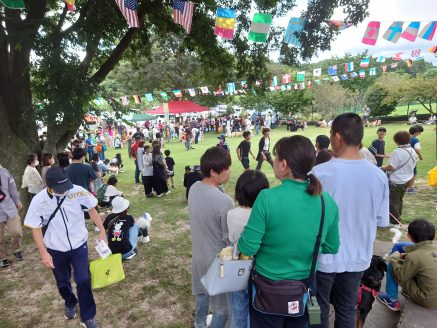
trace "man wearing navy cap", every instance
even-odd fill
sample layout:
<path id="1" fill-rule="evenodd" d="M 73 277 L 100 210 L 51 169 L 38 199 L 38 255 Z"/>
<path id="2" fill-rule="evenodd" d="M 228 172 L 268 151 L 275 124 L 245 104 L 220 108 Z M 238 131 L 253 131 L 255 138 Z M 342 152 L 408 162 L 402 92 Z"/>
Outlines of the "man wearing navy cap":
<path id="1" fill-rule="evenodd" d="M 59 167 L 53 167 L 46 172 L 46 183 L 47 187 L 37 194 L 32 200 L 25 219 L 24 224 L 32 229 L 33 236 L 43 264 L 46 268 L 51 268 L 54 274 L 59 292 L 65 302 L 65 319 L 72 319 L 76 317 L 76 304 L 79 303 L 81 321 L 81 325 L 88 328 L 94 328 L 99 327 L 95 318 L 96 308 L 91 288 L 91 282 L 88 264 L 88 232 L 85 225 L 84 212 L 88 212 L 91 219 L 100 230 L 98 239 L 107 242 L 104 228 L 100 217 L 95 208 L 98 200 L 83 187 L 72 184 L 64 170 Z M 77 287 L 77 299 L 72 290 L 71 283 L 71 266 L 74 270 L 74 277 Z"/>

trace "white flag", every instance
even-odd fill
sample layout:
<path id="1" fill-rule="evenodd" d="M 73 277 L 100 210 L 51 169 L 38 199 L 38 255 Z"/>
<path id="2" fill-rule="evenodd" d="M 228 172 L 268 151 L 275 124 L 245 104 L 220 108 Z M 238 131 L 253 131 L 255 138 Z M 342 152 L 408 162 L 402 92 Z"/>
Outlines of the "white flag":
<path id="1" fill-rule="evenodd" d="M 208 94 L 209 92 L 208 87 L 206 86 L 204 87 L 200 87 L 202 93 L 204 94 Z"/>
<path id="2" fill-rule="evenodd" d="M 315 68 L 317 69 L 313 69 L 313 76 L 321 76 L 321 68 Z"/>
<path id="3" fill-rule="evenodd" d="M 195 90 L 196 89 L 191 88 L 189 89 L 188 90 L 188 91 L 191 97 L 194 97 L 196 95 Z"/>

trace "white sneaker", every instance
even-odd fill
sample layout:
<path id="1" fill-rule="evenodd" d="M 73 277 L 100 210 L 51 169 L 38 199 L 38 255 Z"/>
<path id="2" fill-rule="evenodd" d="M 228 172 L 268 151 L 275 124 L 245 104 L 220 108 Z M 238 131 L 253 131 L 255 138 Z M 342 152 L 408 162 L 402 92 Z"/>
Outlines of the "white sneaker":
<path id="1" fill-rule="evenodd" d="M 159 198 L 162 197 L 166 194 L 164 193 L 162 193 L 156 196 Z"/>
<path id="2" fill-rule="evenodd" d="M 171 194 L 171 193 L 170 189 L 167 193 L 166 191 L 166 195 Z"/>
<path id="3" fill-rule="evenodd" d="M 208 314 L 206 321 L 206 326 L 209 327 L 210 327 L 212 320 L 212 316 L 213 316 L 212 314 Z"/>
<path id="4" fill-rule="evenodd" d="M 138 241 L 144 244 L 146 244 L 150 242 L 150 237 L 148 236 L 144 237 L 140 237 L 139 236 Z"/>
<path id="5" fill-rule="evenodd" d="M 126 258 L 124 259 L 126 260 L 130 260 L 136 255 L 135 251 L 133 254 Z"/>

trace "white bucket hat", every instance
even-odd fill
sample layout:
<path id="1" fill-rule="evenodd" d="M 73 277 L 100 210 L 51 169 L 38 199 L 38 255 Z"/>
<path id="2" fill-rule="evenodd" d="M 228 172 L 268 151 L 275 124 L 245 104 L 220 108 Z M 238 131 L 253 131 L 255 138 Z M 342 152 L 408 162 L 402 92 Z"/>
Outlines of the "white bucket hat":
<path id="1" fill-rule="evenodd" d="M 122 197 L 118 196 L 113 199 L 111 205 L 112 203 L 112 213 L 117 214 L 122 212 L 126 210 L 129 206 L 129 200 L 125 199 Z"/>

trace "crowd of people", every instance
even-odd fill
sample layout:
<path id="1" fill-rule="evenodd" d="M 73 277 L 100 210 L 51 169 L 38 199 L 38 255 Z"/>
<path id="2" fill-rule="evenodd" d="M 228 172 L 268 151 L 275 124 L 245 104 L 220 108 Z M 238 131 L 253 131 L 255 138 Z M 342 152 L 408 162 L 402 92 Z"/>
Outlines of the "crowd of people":
<path id="1" fill-rule="evenodd" d="M 298 281 L 313 291 L 321 310 L 321 327 L 328 328 L 330 303 L 334 306 L 336 327 L 354 327 L 357 296 L 363 274 L 370 264 L 377 227 L 401 225 L 404 193 L 414 193 L 414 179 L 417 173 L 416 162 L 423 157 L 418 136 L 424 131 L 421 125 L 412 125 L 408 131 L 397 131 L 393 136 L 397 147 L 391 154 L 387 154 L 384 140 L 387 130 L 383 127 L 378 128 L 377 137 L 367 149 L 362 143 L 364 128 L 363 120 L 356 114 L 343 114 L 332 120 L 330 136 L 318 135 L 314 146 L 308 138 L 298 135 L 282 138 L 273 146 L 270 140 L 270 129 L 279 121 L 267 112 L 266 117 L 201 119 L 137 128 L 135 133 L 122 132 L 128 139 L 119 138 L 112 128 L 87 135 L 87 139 L 79 135 L 70 143 L 68 150 L 57 155 L 58 166 L 52 153 L 42 154 L 40 163 L 36 154 L 28 154 L 22 182 L 31 202 L 23 224 L 31 229 L 42 263 L 53 271 L 59 292 L 65 303 L 65 318 L 76 318 L 76 305 L 79 305 L 81 323 L 86 327 L 98 327 L 88 268 L 88 233 L 84 220 L 91 219 L 100 240 L 105 241 L 113 253 L 121 253 L 124 260 L 132 259 L 138 252 L 138 241 L 149 242 L 150 215 L 137 222 L 128 212 L 130 202 L 117 187 L 117 175 L 124 171 L 121 152 L 109 161 L 105 155 L 106 146 L 127 147 L 129 156 L 135 163 L 134 179 L 137 184 L 143 183 L 145 197 L 160 197 L 170 194 L 175 185 L 175 161 L 167 145 L 173 139 L 185 141 L 187 151 L 202 139 L 202 132 L 212 130 L 220 133 L 217 144 L 202 155 L 199 165 L 185 166 L 184 185 L 188 202 L 192 247 L 192 292 L 195 297 L 195 327 L 206 327 L 208 313 L 212 313 L 211 327 L 225 327 L 229 319 L 231 328 L 258 327 L 307 327 L 309 318 L 305 311 L 299 316 L 280 315 L 260 310 L 254 305 L 260 288 L 289 281 Z M 427 273 L 437 268 L 432 256 L 435 227 L 426 220 L 418 219 L 408 225 L 408 235 L 413 243 L 395 245 L 388 260 L 387 291 L 378 295 L 378 299 L 394 311 L 399 311 L 398 284 L 416 302 L 426 307 L 437 308 L 437 279 Z M 238 250 L 241 259 L 255 258 L 248 289 L 210 297 L 200 281 L 221 249 L 231 245 Z M 12 237 L 11 249 L 18 262 L 24 259 L 21 249 L 23 233 L 18 211 L 22 206 L 13 177 L 6 169 L 0 167 L 0 267 L 9 266 L 3 231 L 8 230 Z M 240 131 L 243 139 L 236 149 L 237 157 L 244 169 L 235 186 L 235 202 L 226 194 L 223 186 L 231 176 L 231 150 L 225 139 Z M 261 170 L 264 160 L 270 164 L 281 185 L 271 188 L 268 180 Z M 320 232 L 320 248 L 316 275 L 311 275 L 312 259 L 317 238 Z M 261 133 L 256 154 L 251 150 L 252 126 Z M 71 285 L 71 266 L 77 287 L 77 296 L 73 293 Z M 250 157 L 256 161 L 255 169 L 251 170 Z M 108 208 L 109 214 L 100 213 L 102 208 Z"/>

